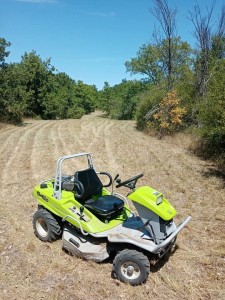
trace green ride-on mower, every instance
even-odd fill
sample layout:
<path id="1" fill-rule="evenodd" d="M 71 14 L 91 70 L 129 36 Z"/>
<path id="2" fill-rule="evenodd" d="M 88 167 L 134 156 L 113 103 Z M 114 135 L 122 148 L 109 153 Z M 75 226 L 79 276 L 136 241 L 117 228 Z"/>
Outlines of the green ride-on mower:
<path id="1" fill-rule="evenodd" d="M 101 262 L 110 257 L 114 257 L 113 264 L 113 275 L 123 282 L 127 282 L 134 286 L 146 282 L 150 269 L 149 256 L 153 254 L 161 258 L 174 247 L 177 235 L 189 221 L 191 217 L 189 216 L 176 227 L 173 219 L 176 215 L 176 211 L 160 192 L 148 186 L 136 187 L 137 180 L 144 175 L 142 173 L 122 182 L 117 173 L 113 181 L 111 174 L 104 172 L 96 172 L 93 163 L 91 153 L 80 153 L 61 157 L 57 161 L 55 178 L 46 180 L 42 182 L 33 189 L 33 196 L 38 200 L 38 209 L 33 217 L 33 225 L 36 236 L 41 240 L 50 242 L 62 237 L 62 247 L 70 253 L 83 258 Z M 76 171 L 73 175 L 63 175 L 63 162 L 70 160 L 69 164 L 72 168 L 72 162 L 82 157 L 88 160 L 84 169 Z M 116 182 L 116 188 L 127 187 L 130 191 L 126 197 L 113 191 L 113 187 Z M 130 211 L 128 199 L 133 202 L 136 212 Z M 103 185 L 100 179 L 103 176 L 107 178 L 107 184 Z M 112 187 L 111 193 L 105 188 Z"/>

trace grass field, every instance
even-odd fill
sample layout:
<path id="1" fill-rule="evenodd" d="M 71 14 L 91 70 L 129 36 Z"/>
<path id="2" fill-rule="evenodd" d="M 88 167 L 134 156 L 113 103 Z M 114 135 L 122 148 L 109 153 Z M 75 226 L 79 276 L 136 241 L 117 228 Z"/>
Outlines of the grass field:
<path id="1" fill-rule="evenodd" d="M 189 299 L 210 299 L 221 300 L 225 298 L 225 182 L 213 165 L 194 156 L 189 152 L 188 148 L 192 142 L 191 138 L 181 135 L 160 140 L 136 131 L 134 121 L 119 121 L 106 119 L 97 112 L 78 120 L 66 120 L 46 121 L 28 120 L 22 127 L 0 126 L 0 199 L 1 203 L 0 234 L 0 299 L 133 299 Z M 193 219 L 180 234 L 177 241 L 177 249 L 168 261 L 162 261 L 161 265 L 156 265 L 151 261 L 151 272 L 147 282 L 141 286 L 133 287 L 111 278 L 111 262 L 99 264 L 70 256 L 62 250 L 60 240 L 53 243 L 43 243 L 34 236 L 32 225 L 32 217 L 37 208 L 37 204 L 31 195 L 33 187 L 41 181 L 54 176 L 56 158 L 64 155 L 86 151 L 93 153 L 96 170 L 110 172 L 114 177 L 118 172 L 123 180 L 143 171 L 145 176 L 137 183 L 141 185 L 147 184 L 163 192 L 177 210 L 176 224 L 189 214 Z"/>

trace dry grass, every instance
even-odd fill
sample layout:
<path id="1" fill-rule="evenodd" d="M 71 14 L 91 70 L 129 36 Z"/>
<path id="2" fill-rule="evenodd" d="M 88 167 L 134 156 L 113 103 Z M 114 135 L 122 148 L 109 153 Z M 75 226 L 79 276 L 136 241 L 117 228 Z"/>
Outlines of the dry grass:
<path id="1" fill-rule="evenodd" d="M 199 159 L 189 153 L 187 149 L 192 140 L 183 136 L 171 137 L 159 140 L 136 131 L 134 122 L 109 120 L 100 117 L 96 113 L 78 120 L 44 121 L 30 121 L 21 127 L 6 126 L 0 130 L 1 154 L 0 158 L 1 200 L 0 237 L 0 256 L 1 262 L 0 277 L 0 299 L 150 299 L 216 299 L 225 299 L 225 225 L 224 182 L 222 178 L 211 176 L 209 170 L 215 166 Z M 162 261 L 160 266 L 152 262 L 152 271 L 146 284 L 136 287 L 129 286 L 111 278 L 111 266 L 110 262 L 99 264 L 70 256 L 61 250 L 61 241 L 51 243 L 43 243 L 34 236 L 32 226 L 32 216 L 36 209 L 37 205 L 31 194 L 34 185 L 41 181 L 54 175 L 55 161 L 59 156 L 88 150 L 93 153 L 96 169 L 111 172 L 114 177 L 119 172 L 123 180 L 142 171 L 146 174 L 138 184 L 148 184 L 162 191 L 177 209 L 177 223 L 190 214 L 192 219 L 188 226 L 180 233 L 177 244 L 177 249 L 168 261 Z"/>

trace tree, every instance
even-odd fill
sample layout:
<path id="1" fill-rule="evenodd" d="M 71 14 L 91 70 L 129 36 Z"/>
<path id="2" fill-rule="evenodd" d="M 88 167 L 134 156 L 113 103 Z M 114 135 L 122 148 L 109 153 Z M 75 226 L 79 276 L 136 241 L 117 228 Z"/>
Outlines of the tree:
<path id="1" fill-rule="evenodd" d="M 162 30 L 165 37 L 166 38 L 163 38 L 165 46 L 165 63 L 164 65 L 167 70 L 166 69 L 167 77 L 167 84 L 168 88 L 167 89 L 168 91 L 172 89 L 174 81 L 173 80 L 174 66 L 173 56 L 174 40 L 176 28 L 176 9 L 170 8 L 167 0 L 153 0 L 154 6 L 152 10 L 151 11 L 152 15 L 156 18 L 160 25 Z M 161 36 L 159 40 L 162 40 Z M 157 35 L 156 38 L 157 40 Z"/>
<path id="2" fill-rule="evenodd" d="M 49 79 L 48 86 L 51 86 L 51 90 L 46 94 L 45 100 L 43 103 L 43 117 L 47 119 L 79 118 L 86 114 L 91 112 L 94 110 L 97 92 L 96 87 L 87 85 L 82 82 L 83 81 L 78 81 L 77 83 L 66 74 L 64 73 L 53 74 Z"/>
<path id="3" fill-rule="evenodd" d="M 199 115 L 201 126 L 200 132 L 201 136 L 200 153 L 206 158 L 213 158 L 217 160 L 221 166 L 225 169 L 225 79 L 224 75 L 225 63 L 225 59 L 221 59 L 220 64 L 217 64 L 214 71 L 214 75 L 210 78 L 208 86 L 208 91 L 206 96 L 201 103 L 199 110 L 200 110 Z"/>
<path id="4" fill-rule="evenodd" d="M 44 110 L 45 106 L 44 103 L 46 99 L 48 94 L 52 89 L 51 82 L 51 78 L 55 69 L 51 64 L 51 59 L 42 60 L 40 56 L 35 53 L 37 52 L 33 51 L 30 53 L 25 53 L 22 57 L 21 64 L 23 71 L 26 75 L 26 83 L 25 83 L 27 91 L 31 94 L 31 96 L 27 105 L 26 115 L 31 117 L 35 116 L 39 116 L 44 117 Z"/>
<path id="5" fill-rule="evenodd" d="M 189 72 L 192 67 L 193 62 L 191 57 L 192 51 L 191 47 L 187 42 L 183 42 L 180 37 L 173 37 L 172 40 L 173 47 L 171 50 L 171 56 L 172 72 L 168 73 L 169 71 L 167 64 L 168 46 L 168 42 L 166 38 L 157 44 L 146 44 L 141 47 L 138 52 L 136 58 L 133 58 L 125 63 L 128 72 L 131 72 L 131 74 L 138 74 L 147 75 L 150 82 L 155 84 L 163 81 L 167 82 L 167 90 L 168 88 L 168 79 L 173 86 L 178 81 L 185 76 L 186 72 Z"/>
<path id="6" fill-rule="evenodd" d="M 4 38 L 0 38 L 0 71 L 5 65 L 5 58 L 7 58 L 9 56 L 10 52 L 11 51 L 6 51 L 6 48 L 12 45 L 11 44 L 11 43 L 6 41 Z"/>
<path id="7" fill-rule="evenodd" d="M 225 58 L 225 4 L 224 4 L 221 9 L 221 13 L 216 31 L 212 37 L 211 48 L 211 52 L 213 59 L 220 59 Z"/>
<path id="8" fill-rule="evenodd" d="M 85 84 L 81 81 L 76 82 L 64 73 L 56 73 L 50 59 L 42 60 L 40 56 L 34 51 L 23 55 L 20 63 L 6 64 L 5 59 L 10 53 L 5 49 L 11 44 L 3 38 L 0 38 L 0 116 L 1 120 L 17 123 L 22 122 L 23 117 L 40 117 L 45 119 L 79 118 L 84 114 L 92 112 L 95 108 L 97 101 L 98 92 L 95 86 Z"/>
<path id="9" fill-rule="evenodd" d="M 53 74 L 48 78 L 47 87 L 45 83 L 45 85 L 47 90 L 45 94 L 45 98 L 42 102 L 42 107 L 43 111 L 42 118 L 47 119 L 62 119 L 67 118 L 67 113 L 68 109 L 72 106 L 72 95 L 73 91 L 72 90 L 74 83 L 74 82 L 69 76 L 64 73 L 59 73 L 57 74 Z M 45 87 L 42 87 L 42 91 L 43 89 Z"/>
<path id="10" fill-rule="evenodd" d="M 207 85 L 211 76 L 213 75 L 213 71 L 220 58 L 224 57 L 225 43 L 225 5 L 222 6 L 221 13 L 217 27 L 213 33 L 212 17 L 214 6 L 214 2 L 209 9 L 207 6 L 207 11 L 205 15 L 203 15 L 201 7 L 197 4 L 194 6 L 193 11 L 189 11 L 189 18 L 192 22 L 195 28 L 194 35 L 197 41 L 198 50 L 196 52 L 195 72 L 196 76 L 196 86 L 199 96 L 205 97 L 207 92 Z"/>
<path id="11" fill-rule="evenodd" d="M 112 96 L 112 90 L 109 83 L 107 81 L 103 83 L 105 84 L 104 85 L 102 91 L 100 91 L 99 99 L 99 103 L 98 105 L 100 110 L 107 112 L 105 113 L 109 114 L 111 109 L 112 105 L 111 101 L 113 97 Z"/>
<path id="12" fill-rule="evenodd" d="M 101 109 L 107 112 L 108 116 L 115 119 L 125 120 L 129 120 L 134 118 L 136 107 L 138 100 L 138 96 L 141 92 L 145 90 L 147 85 L 144 82 L 135 80 L 133 81 L 129 80 L 122 80 L 122 82 L 112 87 L 110 87 L 106 81 L 103 89 L 100 94 L 101 104 Z"/>
<path id="13" fill-rule="evenodd" d="M 213 9 L 213 5 L 207 11 L 207 15 L 202 16 L 202 12 L 198 3 L 194 7 L 193 12 L 189 11 L 190 20 L 191 20 L 195 28 L 194 35 L 198 43 L 199 51 L 197 55 L 196 62 L 196 86 L 198 91 L 200 95 L 204 96 L 206 93 L 206 84 L 208 77 L 209 54 L 210 49 L 211 37 L 211 21 Z"/>
<path id="14" fill-rule="evenodd" d="M 163 68 L 163 62 L 162 55 L 160 55 L 160 47 L 159 45 L 147 44 L 143 44 L 139 49 L 137 53 L 137 57 L 133 58 L 132 57 L 130 61 L 126 61 L 125 64 L 126 70 L 132 74 L 140 74 L 145 76 L 147 75 L 150 82 L 155 84 L 156 83 L 160 81 L 164 76 L 162 68 Z"/>
<path id="15" fill-rule="evenodd" d="M 83 108 L 86 114 L 93 112 L 95 108 L 95 104 L 97 96 L 97 90 L 95 86 L 93 85 L 89 85 L 85 84 L 80 80 L 77 81 L 74 91 L 74 96 L 78 105 L 79 106 Z"/>
<path id="16" fill-rule="evenodd" d="M 25 74 L 22 72 L 20 64 L 9 64 L 2 72 L 0 88 L 0 117 L 2 121 L 9 121 L 15 123 L 21 123 L 26 110 L 27 104 L 31 95 L 26 89 L 25 82 Z"/>
<path id="17" fill-rule="evenodd" d="M 0 38 L 0 121 L 9 121 L 15 123 L 21 123 L 26 107 L 26 101 L 29 95 L 26 92 L 23 85 L 24 78 L 21 72 L 20 66 L 17 64 L 6 64 L 5 60 L 9 55 L 10 52 L 5 49 L 11 45 L 11 43 L 6 41 L 4 38 Z"/>

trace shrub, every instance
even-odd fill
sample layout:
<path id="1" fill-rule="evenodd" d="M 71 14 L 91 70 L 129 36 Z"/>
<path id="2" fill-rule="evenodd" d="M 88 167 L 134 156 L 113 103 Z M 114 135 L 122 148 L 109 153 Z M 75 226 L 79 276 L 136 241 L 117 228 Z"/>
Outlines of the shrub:
<path id="1" fill-rule="evenodd" d="M 198 152 L 205 158 L 211 158 L 215 159 L 221 163 L 219 164 L 225 166 L 225 79 L 224 74 L 225 60 L 222 60 L 215 69 L 208 86 L 208 92 L 206 96 L 202 101 L 199 107 L 199 117 L 200 129 L 201 143 Z"/>
<path id="2" fill-rule="evenodd" d="M 72 119 L 79 119 L 85 114 L 85 110 L 81 107 L 73 106 L 74 107 L 69 108 L 67 112 L 67 118 Z"/>
<path id="3" fill-rule="evenodd" d="M 137 127 L 139 130 L 143 130 L 147 128 L 148 124 L 149 114 L 151 115 L 153 114 L 155 110 L 157 110 L 160 101 L 165 94 L 165 89 L 160 86 L 155 85 L 151 85 L 153 86 L 150 86 L 149 90 L 145 92 L 141 95 L 139 97 L 140 101 L 137 105 L 136 114 Z"/>
<path id="4" fill-rule="evenodd" d="M 159 104 L 159 108 L 157 112 L 153 114 L 152 119 L 149 123 L 149 125 L 155 127 L 161 136 L 162 135 L 170 133 L 171 133 L 178 130 L 181 126 L 183 117 L 186 112 L 185 108 L 179 106 L 180 101 L 177 96 L 176 91 L 172 91 L 167 93 L 167 94 Z"/>

